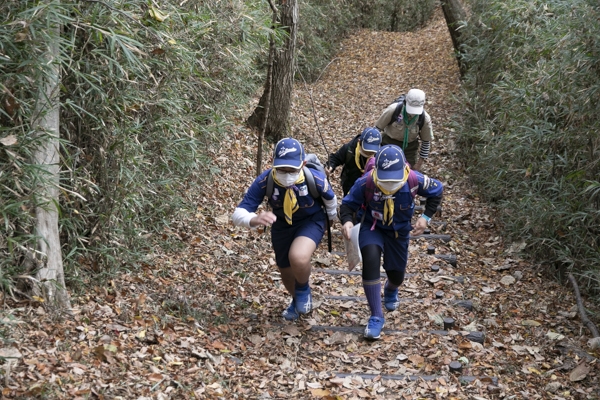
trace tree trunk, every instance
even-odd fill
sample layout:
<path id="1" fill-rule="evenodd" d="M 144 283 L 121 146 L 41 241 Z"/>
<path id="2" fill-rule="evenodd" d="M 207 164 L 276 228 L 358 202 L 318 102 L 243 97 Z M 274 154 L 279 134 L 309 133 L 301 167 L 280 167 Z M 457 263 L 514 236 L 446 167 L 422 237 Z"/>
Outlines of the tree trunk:
<path id="1" fill-rule="evenodd" d="M 266 106 L 264 109 L 264 115 L 262 119 L 261 126 L 258 137 L 257 154 L 257 162 L 256 177 L 262 172 L 262 161 L 263 145 L 267 123 L 270 110 L 270 103 L 272 86 L 273 76 L 273 66 L 275 50 L 275 41 L 274 34 L 270 33 L 268 64 L 267 75 L 263 97 L 265 98 L 264 103 Z M 278 11 L 272 0 L 269 0 L 273 15 L 272 16 L 272 28 L 274 29 L 277 19 Z"/>
<path id="2" fill-rule="evenodd" d="M 60 118 L 59 95 L 60 71 L 58 59 L 59 51 L 60 26 L 57 21 L 48 21 L 49 30 L 46 39 L 46 51 L 43 57 L 44 65 L 37 78 L 39 86 L 36 108 L 32 120 L 32 126 L 39 140 L 39 145 L 33 154 L 33 163 L 39 167 L 40 173 L 36 187 L 35 200 L 36 207 L 35 212 L 36 220 L 35 233 L 38 238 L 36 255 L 39 259 L 38 264 L 40 268 L 37 273 L 38 284 L 34 288 L 34 293 L 45 299 L 47 303 L 65 309 L 70 309 L 70 303 L 65 284 L 58 223 L 59 179 L 59 139 L 60 135 L 59 126 Z M 52 14 L 48 13 L 48 18 L 52 18 Z"/>
<path id="3" fill-rule="evenodd" d="M 461 52 L 460 47 L 463 43 L 462 33 L 460 29 L 463 23 L 467 20 L 467 16 L 460 0 L 442 0 L 442 8 L 456 54 L 457 61 L 459 66 L 461 77 L 466 73 L 467 67 L 461 57 Z"/>
<path id="4" fill-rule="evenodd" d="M 249 126 L 258 129 L 262 127 L 265 120 L 266 103 L 270 93 L 269 107 L 270 111 L 266 117 L 265 136 L 273 141 L 277 141 L 285 136 L 288 131 L 288 122 L 295 71 L 295 57 L 298 15 L 298 0 L 279 0 L 279 11 L 280 19 L 279 24 L 285 28 L 288 34 L 281 48 L 277 49 L 274 56 L 271 83 L 268 76 L 265 84 L 265 88 L 258 105 L 247 121 Z"/>

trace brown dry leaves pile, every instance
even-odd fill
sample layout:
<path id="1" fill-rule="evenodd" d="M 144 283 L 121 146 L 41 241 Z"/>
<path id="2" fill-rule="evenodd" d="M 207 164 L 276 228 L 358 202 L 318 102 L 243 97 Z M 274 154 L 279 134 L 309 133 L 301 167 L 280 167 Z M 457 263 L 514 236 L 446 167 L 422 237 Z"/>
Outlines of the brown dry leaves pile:
<path id="1" fill-rule="evenodd" d="M 425 90 L 436 136 L 432 156 L 424 171 L 446 184 L 442 215 L 435 218 L 431 233 L 451 235 L 451 242 L 411 240 L 408 276 L 401 290 L 402 303 L 397 311 L 386 314 L 386 328 L 392 330 L 376 342 L 365 342 L 361 333 L 369 315 L 359 275 L 328 273 L 345 269 L 345 257 L 327 253 L 325 240 L 316 252 L 312 284 L 316 310 L 296 323 L 286 323 L 279 317 L 288 300 L 275 267 L 268 234 L 236 228 L 229 223 L 230 214 L 254 176 L 255 135 L 243 126 L 244 114 L 230 137 L 224 139 L 221 149 L 209 149 L 219 173 L 207 187 L 190 188 L 189 196 L 197 205 L 197 213 L 181 219 L 162 236 L 181 245 L 168 255 L 156 251 L 140 269 L 116 277 L 105 287 L 91 285 L 86 295 L 74 298 L 75 318 L 61 318 L 36 301 L 9 301 L 2 314 L 3 362 L 2 393 L 4 398 L 132 399 L 209 398 L 421 399 L 426 398 L 455 399 L 598 399 L 598 351 L 587 347 L 588 333 L 577 316 L 571 291 L 556 284 L 546 272 L 517 257 L 518 244 L 505 245 L 491 209 L 479 201 L 459 166 L 449 122 L 460 106 L 452 96 L 461 88 L 445 23 L 440 11 L 427 27 L 415 33 L 360 32 L 345 41 L 338 56 L 314 85 L 296 85 L 292 115 L 293 135 L 323 159 L 332 151 L 374 122 L 386 104 L 413 86 Z M 456 268 L 425 252 L 428 245 L 435 245 L 437 254 L 456 254 L 458 261 Z M 334 251 L 344 251 L 338 226 L 334 227 Z M 444 317 L 455 319 L 454 331 L 441 331 Z M 448 370 L 451 361 L 461 361 L 462 373 L 454 374 Z M 483 343 L 470 339 L 469 332 L 483 332 Z M 332 180 L 339 196 L 341 192 L 337 176 Z M 433 264 L 442 266 L 439 273 L 430 272 Z M 470 301 L 466 307 L 455 305 L 458 300 Z M 440 290 L 445 294 L 439 300 L 434 294 Z"/>

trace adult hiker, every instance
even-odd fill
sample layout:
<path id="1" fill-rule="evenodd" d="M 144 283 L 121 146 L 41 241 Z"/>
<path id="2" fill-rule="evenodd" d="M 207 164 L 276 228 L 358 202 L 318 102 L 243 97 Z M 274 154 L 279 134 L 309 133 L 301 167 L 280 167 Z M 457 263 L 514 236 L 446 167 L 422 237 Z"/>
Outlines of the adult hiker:
<path id="1" fill-rule="evenodd" d="M 349 142 L 344 144 L 334 153 L 330 153 L 326 166 L 328 175 L 334 172 L 338 166 L 343 165 L 342 171 L 340 176 L 342 188 L 344 196 L 348 193 L 356 180 L 364 173 L 365 165 L 368 159 L 373 156 L 380 146 L 382 138 L 379 130 L 374 127 L 366 127 L 361 134 L 356 136 Z"/>
<path id="2" fill-rule="evenodd" d="M 287 320 L 294 320 L 307 313 L 312 309 L 312 296 L 309 282 L 311 273 L 311 257 L 323 237 L 328 218 L 332 225 L 337 217 L 337 199 L 323 172 L 306 166 L 304 147 L 294 138 L 284 138 L 275 145 L 273 167 L 266 170 L 255 179 L 232 215 L 233 225 L 251 228 L 271 226 L 271 241 L 282 280 L 284 286 L 292 298 L 290 305 L 283 311 L 283 317 Z M 255 213 L 265 197 L 270 178 L 272 182 L 272 193 L 267 199 L 272 211 L 264 211 L 258 214 Z M 309 181 L 311 176 L 320 198 L 311 195 Z"/>
<path id="3" fill-rule="evenodd" d="M 421 170 L 423 162 L 428 159 L 430 150 L 431 143 L 434 139 L 431 117 L 424 109 L 426 98 L 425 94 L 422 90 L 413 88 L 409 90 L 405 96 L 401 96 L 384 110 L 375 125 L 382 133 L 382 145 L 391 144 L 399 146 L 403 151 L 407 160 L 410 164 L 413 170 Z"/>
<path id="4" fill-rule="evenodd" d="M 353 214 L 357 212 L 356 219 L 361 221 L 359 236 L 359 246 L 362 257 L 362 280 L 371 315 L 363 335 L 368 339 L 378 339 L 385 322 L 381 304 L 380 259 L 383 251 L 383 266 L 388 278 L 384 288 L 384 305 L 387 310 L 392 311 L 398 307 L 398 288 L 403 282 L 408 259 L 409 234 L 419 235 L 423 233 L 442 200 L 443 186 L 440 182 L 410 168 L 401 149 L 393 144 L 381 147 L 374 157 L 374 169 L 367 172 L 355 182 L 348 195 L 344 197 L 340 210 L 343 236 L 349 240 L 353 222 Z M 412 227 L 411 222 L 414 211 L 414 198 L 416 194 L 427 198 L 425 210 Z"/>

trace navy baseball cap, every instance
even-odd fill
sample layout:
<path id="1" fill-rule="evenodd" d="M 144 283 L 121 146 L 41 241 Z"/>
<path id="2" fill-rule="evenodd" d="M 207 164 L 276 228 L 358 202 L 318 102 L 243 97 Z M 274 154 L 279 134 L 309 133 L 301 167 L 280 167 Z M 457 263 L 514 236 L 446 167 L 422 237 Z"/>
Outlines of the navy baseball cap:
<path id="1" fill-rule="evenodd" d="M 379 149 L 375 156 L 375 164 L 377 180 L 380 181 L 401 181 L 405 180 L 405 170 L 406 162 L 404 154 L 400 147 L 393 145 L 386 145 Z"/>
<path id="2" fill-rule="evenodd" d="M 284 138 L 277 143 L 275 148 L 274 155 L 273 167 L 287 167 L 299 169 L 302 166 L 305 159 L 305 153 L 302 145 L 296 140 L 292 138 Z"/>
<path id="3" fill-rule="evenodd" d="M 363 150 L 368 151 L 375 152 L 379 150 L 382 139 L 380 131 L 375 127 L 366 127 L 362 132 L 360 137 L 361 143 Z"/>

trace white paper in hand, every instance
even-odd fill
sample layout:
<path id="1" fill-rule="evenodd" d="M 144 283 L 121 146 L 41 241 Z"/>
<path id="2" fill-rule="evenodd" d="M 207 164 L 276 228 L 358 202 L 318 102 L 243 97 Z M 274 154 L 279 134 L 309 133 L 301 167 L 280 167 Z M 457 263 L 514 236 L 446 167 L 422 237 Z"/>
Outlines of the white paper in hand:
<path id="1" fill-rule="evenodd" d="M 355 225 L 351 230 L 350 236 L 350 240 L 345 239 L 346 251 L 348 262 L 348 268 L 351 272 L 361 261 L 362 263 L 362 258 L 359 246 L 359 241 L 360 223 Z"/>

